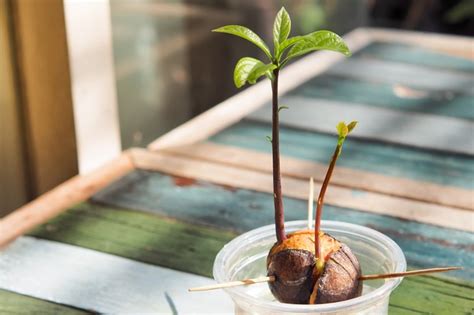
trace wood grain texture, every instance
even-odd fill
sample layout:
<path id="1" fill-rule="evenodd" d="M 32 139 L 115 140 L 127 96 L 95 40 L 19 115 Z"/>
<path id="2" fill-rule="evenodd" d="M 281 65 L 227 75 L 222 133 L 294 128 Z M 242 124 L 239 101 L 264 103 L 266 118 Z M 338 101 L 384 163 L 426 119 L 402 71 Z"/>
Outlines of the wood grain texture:
<path id="1" fill-rule="evenodd" d="M 0 220 L 0 248 L 7 244 L 36 226 L 43 223 L 74 205 L 88 198 L 96 192 L 110 183 L 132 170 L 134 167 L 126 151 L 117 159 L 91 173 L 84 175 L 78 175 L 72 178 L 29 203 L 23 206 Z"/>
<path id="2" fill-rule="evenodd" d="M 313 99 L 325 99 L 351 103 L 362 104 L 382 108 L 390 108 L 406 112 L 415 112 L 474 120 L 474 109 L 472 96 L 461 93 L 448 90 L 440 90 L 436 91 L 424 89 L 413 88 L 404 84 L 391 84 L 361 80 L 356 80 L 349 78 L 326 74 L 311 79 L 306 83 L 287 93 L 288 96 L 301 96 Z"/>
<path id="3" fill-rule="evenodd" d="M 349 59 L 330 68 L 327 73 L 349 77 L 356 79 L 360 79 L 391 84 L 403 84 L 411 86 L 415 88 L 422 88 L 430 90 L 450 90 L 473 95 L 472 86 L 472 73 L 456 71 L 439 70 L 428 67 L 397 62 L 372 59 L 369 60 L 353 58 Z"/>
<path id="4" fill-rule="evenodd" d="M 368 192 L 342 187 L 332 186 L 326 194 L 326 203 L 337 206 L 350 208 L 363 211 L 367 211 L 440 226 L 467 231 L 472 231 L 473 227 L 471 223 L 472 217 L 471 211 L 433 204 L 372 192 Z M 209 162 L 195 160 L 185 157 L 136 149 L 133 153 L 135 164 L 139 168 L 159 171 L 174 175 L 204 180 L 219 184 L 264 192 L 272 192 L 272 175 L 226 165 L 220 165 Z M 286 196 L 302 199 L 307 199 L 307 181 L 288 177 L 283 177 L 282 185 Z M 319 190 L 320 184 L 316 183 L 315 189 Z"/>
<path id="5" fill-rule="evenodd" d="M 157 255 L 147 262 L 161 265 L 165 260 L 174 265 L 175 269 L 185 270 L 193 272 L 194 268 L 189 260 L 200 264 L 209 276 L 215 254 L 232 234 L 214 229 L 213 235 L 218 238 L 213 242 L 208 242 L 208 232 L 211 230 L 193 222 L 192 224 L 180 223 L 174 220 L 165 219 L 161 216 L 156 216 L 125 210 L 97 206 L 90 204 L 82 204 L 62 214 L 57 218 L 42 226 L 33 233 L 37 237 L 55 240 L 88 248 L 92 248 L 111 252 L 117 255 L 137 259 L 135 255 L 139 255 L 141 260 L 153 251 L 157 253 L 164 250 L 163 255 Z M 414 313 L 421 311 L 425 312 L 459 313 L 472 307 L 472 301 L 471 292 L 473 288 L 472 284 L 457 280 L 443 278 L 425 277 L 418 278 L 406 278 L 395 292 L 395 296 L 392 300 L 390 310 L 396 312 L 411 308 Z M 170 245 L 165 240 L 177 239 L 169 231 L 177 228 L 182 236 L 182 227 L 186 227 L 193 239 L 193 244 L 199 244 L 200 251 L 186 252 L 186 246 L 184 251 L 174 251 L 169 258 L 164 253 L 168 253 Z M 139 238 L 131 239 L 136 233 L 143 234 L 142 230 L 146 230 L 152 240 L 147 237 L 141 239 L 141 243 Z M 442 263 L 433 252 L 440 252 L 432 249 L 427 251 L 427 255 Z M 267 216 L 271 217 L 271 198 L 265 195 L 265 200 L 269 199 Z M 345 215 L 351 212 L 346 210 L 335 217 L 332 210 L 328 212 L 331 218 Z M 232 220 L 234 226 L 240 226 L 242 221 Z M 174 209 L 178 209 L 184 204 L 174 204 Z M 207 213 L 215 219 L 221 215 Z M 296 201 L 304 208 L 306 204 L 302 201 Z M 224 188 L 220 188 L 213 194 L 221 193 Z M 182 186 L 175 189 L 184 189 L 191 186 Z M 360 216 L 356 213 L 350 220 Z M 235 201 L 236 205 L 241 205 L 241 201 Z M 166 228 L 154 229 L 158 225 Z M 191 207 L 197 204 L 195 198 Z M 253 208 L 250 213 L 259 212 Z M 400 221 L 399 226 L 404 226 L 404 222 Z M 395 222 L 386 222 L 388 226 Z M 418 231 L 425 231 L 418 226 Z M 423 241 L 412 240 L 411 243 Z M 182 190 L 180 196 L 185 195 Z M 413 221 L 406 224 L 413 225 Z M 62 228 L 66 224 L 68 228 Z M 466 274 L 460 276 L 466 278 Z M 215 226 L 220 224 L 216 221 Z M 401 246 L 406 247 L 407 243 Z M 216 241 L 221 237 L 221 241 Z M 437 300 L 434 304 L 433 299 Z"/>
<path id="6" fill-rule="evenodd" d="M 458 188 L 439 185 L 424 181 L 416 181 L 409 179 L 389 176 L 343 167 L 337 167 L 331 180 L 331 186 L 333 185 L 370 191 L 379 192 L 385 194 L 465 209 L 473 210 L 472 191 Z M 221 164 L 225 164 L 272 174 L 271 155 L 254 150 L 251 150 L 208 142 L 202 142 L 194 145 L 165 149 L 166 152 Z M 313 177 L 316 181 L 323 182 L 328 165 L 284 156 L 281 159 L 282 167 L 282 174 L 287 177 L 306 179 Z"/>
<path id="7" fill-rule="evenodd" d="M 45 0 L 41 1 L 27 0 L 11 1 L 13 12 L 12 17 L 15 40 L 15 47 L 18 65 L 20 92 L 20 100 L 25 120 L 24 124 L 26 137 L 29 172 L 29 180 L 33 195 L 37 196 L 45 192 L 71 177 L 77 174 L 78 170 L 70 76 L 63 0 Z"/>
<path id="8" fill-rule="evenodd" d="M 360 31 L 364 30 L 371 39 L 372 41 L 376 41 L 392 43 L 401 43 L 420 47 L 470 60 L 474 60 L 474 54 L 472 49 L 474 46 L 474 41 L 472 37 L 462 36 L 455 36 L 442 34 L 410 31 L 378 28 L 365 28 Z"/>
<path id="9" fill-rule="evenodd" d="M 188 314 L 220 314 L 232 311 L 232 301 L 222 290 L 203 295 L 192 295 L 185 289 L 194 285 L 203 286 L 214 282 L 209 278 L 152 265 L 76 246 L 25 236 L 18 239 L 0 253 L 0 269 L 5 272 L 0 273 L 0 288 L 63 304 L 104 314 L 171 314 L 175 313 Z"/>
<path id="10" fill-rule="evenodd" d="M 0 50 L 2 53 L 0 55 L 0 80 L 0 153 L 0 217 L 8 213 L 23 204 L 26 203 L 29 197 L 29 186 L 26 176 L 27 172 L 24 142 L 24 132 L 21 125 L 21 108 L 19 105 L 17 79 L 17 74 L 15 70 L 15 62 L 12 37 L 11 8 L 8 0 L 0 0 Z"/>
<path id="11" fill-rule="evenodd" d="M 457 70 L 457 71 L 470 72 L 474 71 L 474 59 L 465 58 L 456 56 L 449 55 L 445 53 L 441 53 L 435 50 L 421 47 L 419 45 L 396 43 L 398 42 L 388 42 L 376 41 L 356 53 L 357 57 L 364 58 L 372 58 L 391 61 L 400 62 L 411 64 L 422 65 L 432 67 L 436 69 Z M 474 47 L 474 40 L 470 46 Z M 469 46 L 465 46 L 466 50 L 469 50 Z"/>
<path id="12" fill-rule="evenodd" d="M 172 218 L 158 217 L 152 215 L 130 211 L 118 208 L 99 206 L 84 203 L 76 206 L 32 231 L 29 235 L 92 249 L 142 262 L 161 266 L 205 276 L 211 276 L 212 268 L 208 257 L 215 257 L 219 249 L 234 237 L 234 233 L 183 223 Z"/>
<path id="13" fill-rule="evenodd" d="M 471 157 L 448 154 L 440 152 L 426 151 L 406 147 L 359 140 L 351 137 L 344 145 L 344 152 L 338 160 L 338 167 L 344 167 L 396 177 L 430 182 L 445 186 L 453 186 L 471 190 L 474 189 L 474 171 Z M 282 155 L 320 163 L 327 164 L 334 149 L 335 141 L 334 136 L 290 128 L 281 126 L 280 131 L 281 151 Z M 264 137 L 270 133 L 270 125 L 248 121 L 243 121 L 230 127 L 209 139 L 211 142 L 255 150 L 270 153 L 270 146 Z"/>
<path id="14" fill-rule="evenodd" d="M 5 290 L 0 289 L 0 314 L 54 314 L 77 315 L 93 314 L 90 312 L 76 309 L 66 306 L 27 296 Z"/>
<path id="15" fill-rule="evenodd" d="M 270 194 L 223 185 L 212 184 L 205 181 L 179 177 L 173 177 L 155 172 L 136 170 L 93 196 L 93 201 L 102 204 L 138 210 L 176 219 L 180 221 L 240 233 L 265 225 L 273 224 L 273 201 Z M 474 275 L 474 257 L 472 243 L 472 234 L 443 228 L 350 209 L 326 205 L 322 219 L 350 222 L 370 227 L 380 231 L 394 239 L 403 249 L 411 266 L 424 267 L 455 265 L 464 266 L 464 270 L 455 272 L 450 275 L 471 279 Z M 306 201 L 285 197 L 286 221 L 306 219 Z M 80 222 L 80 219 L 72 220 L 70 222 Z"/>
<path id="16" fill-rule="evenodd" d="M 435 150 L 457 154 L 463 154 L 474 155 L 474 139 L 465 135 L 474 134 L 474 122 L 463 119 L 411 112 L 410 113 L 387 108 L 378 108 L 361 104 L 322 99 L 309 98 L 298 96 L 286 96 L 281 98 L 281 103 L 291 105 L 291 109 L 280 116 L 280 125 L 301 129 L 338 135 L 335 127 L 339 121 L 349 122 L 354 120 L 360 122 L 350 138 L 359 138 L 368 140 L 385 142 L 424 149 Z M 267 105 L 247 116 L 247 118 L 261 122 L 271 123 L 271 107 Z"/>

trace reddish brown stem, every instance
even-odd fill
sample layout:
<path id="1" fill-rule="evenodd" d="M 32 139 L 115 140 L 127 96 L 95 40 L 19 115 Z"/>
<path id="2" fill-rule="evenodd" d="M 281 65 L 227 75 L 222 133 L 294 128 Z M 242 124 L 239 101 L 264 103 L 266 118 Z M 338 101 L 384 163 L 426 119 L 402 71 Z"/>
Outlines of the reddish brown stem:
<path id="1" fill-rule="evenodd" d="M 319 238 L 321 221 L 322 211 L 324 200 L 325 194 L 331 178 L 336 162 L 341 150 L 342 146 L 341 144 L 338 144 L 334 153 L 331 160 L 330 164 L 321 188 L 319 196 L 317 201 L 317 205 L 315 221 L 315 251 L 317 260 L 321 258 L 320 237 Z"/>
<path id="2" fill-rule="evenodd" d="M 274 212 L 277 242 L 280 243 L 284 241 L 286 237 L 284 222 L 284 210 L 282 197 L 281 180 L 280 165 L 279 142 L 279 118 L 278 95 L 278 85 L 279 69 L 273 70 L 274 78 L 272 81 L 272 141 L 273 175 L 274 208 L 275 214 Z"/>

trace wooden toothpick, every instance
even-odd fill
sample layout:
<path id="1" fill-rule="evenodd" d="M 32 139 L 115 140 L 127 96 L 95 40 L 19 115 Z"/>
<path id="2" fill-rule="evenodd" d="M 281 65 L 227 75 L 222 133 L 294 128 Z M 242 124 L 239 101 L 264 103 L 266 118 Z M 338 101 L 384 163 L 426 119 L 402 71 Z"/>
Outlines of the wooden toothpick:
<path id="1" fill-rule="evenodd" d="M 314 182 L 313 177 L 310 177 L 309 184 L 308 206 L 308 212 L 307 216 L 308 220 L 307 225 L 308 230 L 312 230 L 313 215 L 314 195 Z"/>
<path id="2" fill-rule="evenodd" d="M 362 281 L 381 279 L 402 277 L 422 275 L 427 274 L 433 273 L 444 272 L 455 270 L 461 270 L 463 267 L 442 267 L 440 268 L 434 268 L 414 270 L 405 272 L 395 273 L 380 274 L 368 275 L 363 275 L 358 279 Z M 267 277 L 261 277 L 250 279 L 246 279 L 238 281 L 229 282 L 188 289 L 189 292 L 204 291 L 233 287 L 237 286 L 248 285 L 265 282 L 271 282 L 275 281 L 275 276 L 269 276 Z"/>
<path id="3" fill-rule="evenodd" d="M 398 273 L 377 274 L 373 275 L 364 275 L 359 278 L 359 280 L 364 280 L 362 281 L 369 280 L 383 279 L 390 278 L 403 277 L 421 275 L 431 273 L 445 272 L 455 270 L 459 270 L 463 268 L 461 267 L 443 267 L 441 268 L 436 268 L 422 269 L 404 272 Z"/>
<path id="4" fill-rule="evenodd" d="M 275 277 L 273 276 L 270 276 L 266 277 L 261 277 L 250 279 L 246 279 L 238 281 L 229 282 L 212 285 L 205 286 L 201 287 L 193 288 L 188 289 L 189 292 L 204 291 L 219 289 L 238 286 L 255 284 L 258 283 L 267 282 L 271 282 L 275 281 Z"/>

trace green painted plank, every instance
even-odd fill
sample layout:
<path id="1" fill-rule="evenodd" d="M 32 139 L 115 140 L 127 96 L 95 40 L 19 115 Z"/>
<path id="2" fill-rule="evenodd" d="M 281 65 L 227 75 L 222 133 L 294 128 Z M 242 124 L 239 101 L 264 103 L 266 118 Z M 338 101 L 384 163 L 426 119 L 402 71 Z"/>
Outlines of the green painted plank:
<path id="1" fill-rule="evenodd" d="M 354 57 L 361 58 L 374 58 L 384 60 L 407 63 L 417 65 L 422 65 L 441 69 L 463 71 L 470 72 L 474 72 L 474 62 L 468 59 L 458 57 L 436 52 L 432 50 L 411 45 L 395 43 L 374 42 L 356 53 Z"/>
<path id="2" fill-rule="evenodd" d="M 301 96 L 311 98 L 316 98 L 334 100 L 350 103 L 355 103 L 379 107 L 390 108 L 410 112 L 418 112 L 459 118 L 470 119 L 474 119 L 474 97 L 457 92 L 447 91 L 429 91 L 421 90 L 420 93 L 426 93 L 424 96 L 416 98 L 399 97 L 395 94 L 393 85 L 380 82 L 373 82 L 361 80 L 356 80 L 334 75 L 324 74 L 310 80 L 304 84 L 286 94 L 289 96 Z M 292 104 L 287 104 L 290 108 Z"/>
<path id="3" fill-rule="evenodd" d="M 208 257 L 214 257 L 222 246 L 236 235 L 231 233 L 182 223 L 172 219 L 158 218 L 152 215 L 119 209 L 100 207 L 85 203 L 80 204 L 36 229 L 28 235 L 84 247 L 140 261 L 206 276 L 211 275 L 211 266 L 208 261 Z"/>
<path id="4" fill-rule="evenodd" d="M 228 241 L 231 234 L 217 230 L 213 231 L 193 224 L 186 224 L 156 216 L 119 209 L 106 208 L 86 203 L 73 208 L 39 228 L 32 234 L 38 237 L 60 241 L 89 248 L 96 249 L 122 256 L 161 265 L 171 265 L 176 269 L 192 272 L 200 271 L 209 276 L 216 252 Z M 456 312 L 464 311 L 473 301 L 469 298 L 474 287 L 470 284 L 429 277 L 416 278 L 406 278 L 401 287 L 397 291 L 394 299 L 395 307 L 390 309 L 398 312 L 403 309 L 421 309 L 425 312 Z M 455 305 L 451 304 L 453 291 L 459 297 Z M 430 303 L 433 298 L 439 299 L 438 303 Z M 414 299 L 414 291 L 416 287 L 416 296 L 419 302 Z M 196 269 L 194 264 L 198 264 L 200 268 Z M 193 242 L 190 247 L 187 242 Z M 177 240 L 183 238 L 184 242 Z M 141 235 L 136 237 L 132 235 Z"/>
<path id="5" fill-rule="evenodd" d="M 439 278 L 431 277 L 413 277 L 411 278 L 405 278 L 400 287 L 395 290 L 391 298 L 390 303 L 392 307 L 396 307 L 408 311 L 440 315 L 444 314 L 448 315 L 455 314 L 472 314 L 474 307 L 474 298 L 473 293 L 474 287 L 470 285 L 465 286 L 450 282 Z M 401 314 L 407 314 L 402 311 Z"/>
<path id="6" fill-rule="evenodd" d="M 364 170 L 391 176 L 431 182 L 442 185 L 459 187 L 467 189 L 474 189 L 474 175 L 473 158 L 468 156 L 456 155 L 439 152 L 429 151 L 382 143 L 365 141 L 352 138 L 345 142 L 344 153 L 338 161 L 338 165 L 360 170 Z M 334 150 L 335 140 L 334 136 L 286 127 L 280 127 L 280 150 L 283 155 L 323 163 L 327 163 Z M 272 133 L 270 124 L 247 121 L 242 121 L 209 138 L 212 142 L 270 153 L 272 148 L 266 140 L 266 136 Z"/>
<path id="7" fill-rule="evenodd" d="M 137 170 L 129 174 L 92 197 L 95 202 L 131 209 L 135 209 L 175 218 L 180 221 L 220 228 L 241 233 L 265 225 L 273 223 L 273 200 L 269 194 L 242 189 L 231 189 L 201 181 L 185 180 L 154 172 Z M 370 227 L 380 231 L 391 237 L 402 247 L 411 266 L 424 267 L 455 265 L 465 266 L 464 270 L 449 274 L 463 278 L 474 279 L 474 250 L 472 234 L 419 223 L 400 220 L 395 218 L 330 206 L 326 206 L 323 216 L 326 219 L 350 222 Z M 306 219 L 306 202 L 302 200 L 285 198 L 286 221 Z M 363 193 L 358 190 L 353 193 Z"/>
<path id="8" fill-rule="evenodd" d="M 92 313 L 66 306 L 31 297 L 0 289 L 0 314 L 60 314 L 69 315 L 92 314 Z"/>

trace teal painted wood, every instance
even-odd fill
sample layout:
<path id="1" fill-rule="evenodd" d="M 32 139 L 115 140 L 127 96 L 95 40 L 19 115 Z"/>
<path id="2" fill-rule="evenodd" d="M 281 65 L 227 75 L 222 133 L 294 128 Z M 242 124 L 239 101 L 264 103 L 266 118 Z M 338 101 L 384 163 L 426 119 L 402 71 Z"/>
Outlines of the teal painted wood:
<path id="1" fill-rule="evenodd" d="M 434 90 L 450 90 L 470 95 L 474 95 L 473 85 L 474 81 L 472 73 L 457 71 L 450 71 L 442 69 L 436 69 L 425 66 L 373 59 L 353 58 L 349 58 L 344 61 L 339 63 L 327 70 L 328 74 L 338 75 L 353 78 L 359 80 L 365 80 L 375 82 L 381 82 L 389 84 L 401 84 L 423 89 Z"/>
<path id="2" fill-rule="evenodd" d="M 441 69 L 463 71 L 470 72 L 474 72 L 474 62 L 470 60 L 437 52 L 427 49 L 411 45 L 395 43 L 390 43 L 376 42 L 369 45 L 355 54 L 355 57 L 362 58 L 373 58 L 391 61 L 400 62 L 418 65 L 422 65 Z"/>
<path id="3" fill-rule="evenodd" d="M 398 177 L 427 181 L 443 185 L 459 187 L 469 189 L 474 189 L 474 170 L 472 157 L 427 151 L 400 146 L 359 140 L 352 138 L 344 143 L 344 153 L 338 161 L 338 165 Z M 336 140 L 334 136 L 313 132 L 284 127 L 280 127 L 280 149 L 282 154 L 288 156 L 316 162 L 327 163 L 333 152 Z M 253 122 L 244 120 L 230 127 L 210 138 L 212 142 L 270 153 L 271 148 L 265 137 L 271 134 L 271 128 L 269 124 Z"/>
<path id="4" fill-rule="evenodd" d="M 154 213 L 194 224 L 204 225 L 240 233 L 264 225 L 273 223 L 273 201 L 270 194 L 241 189 L 225 187 L 205 182 L 173 177 L 155 172 L 136 170 L 93 196 L 93 202 Z M 450 274 L 450 276 L 474 280 L 474 256 L 473 235 L 464 231 L 451 230 L 429 225 L 401 220 L 395 218 L 330 206 L 326 206 L 323 216 L 324 219 L 337 220 L 359 224 L 379 230 L 394 239 L 403 249 L 410 265 L 414 267 L 426 267 L 452 265 L 462 266 L 466 269 Z M 289 198 L 285 198 L 286 221 L 306 219 L 306 201 Z M 363 193 L 358 190 L 353 193 Z"/>
<path id="5" fill-rule="evenodd" d="M 382 108 L 347 102 L 319 99 L 314 99 L 298 96 L 284 96 L 280 98 L 282 104 L 291 104 L 292 110 L 285 111 L 284 115 L 280 115 L 280 125 L 299 129 L 336 135 L 336 124 L 341 121 L 360 121 L 357 130 L 351 135 L 351 139 L 362 139 L 437 151 L 474 156 L 474 138 L 459 135 L 469 135 L 474 134 L 474 122 L 469 120 L 428 114 L 416 114 L 409 112 L 405 112 L 394 109 Z M 246 118 L 260 122 L 271 123 L 271 105 L 268 104 L 249 114 Z"/>
<path id="6" fill-rule="evenodd" d="M 286 94 L 289 96 L 302 96 L 310 98 L 317 98 L 364 104 L 376 107 L 383 107 L 397 109 L 402 111 L 426 113 L 468 119 L 474 119 L 474 97 L 457 92 L 449 91 L 431 91 L 421 90 L 420 93 L 426 93 L 425 97 L 414 98 L 400 97 L 395 94 L 393 85 L 379 82 L 373 82 L 362 80 L 356 80 L 339 76 L 324 74 L 311 80 Z M 291 103 L 286 105 L 291 108 Z"/>

